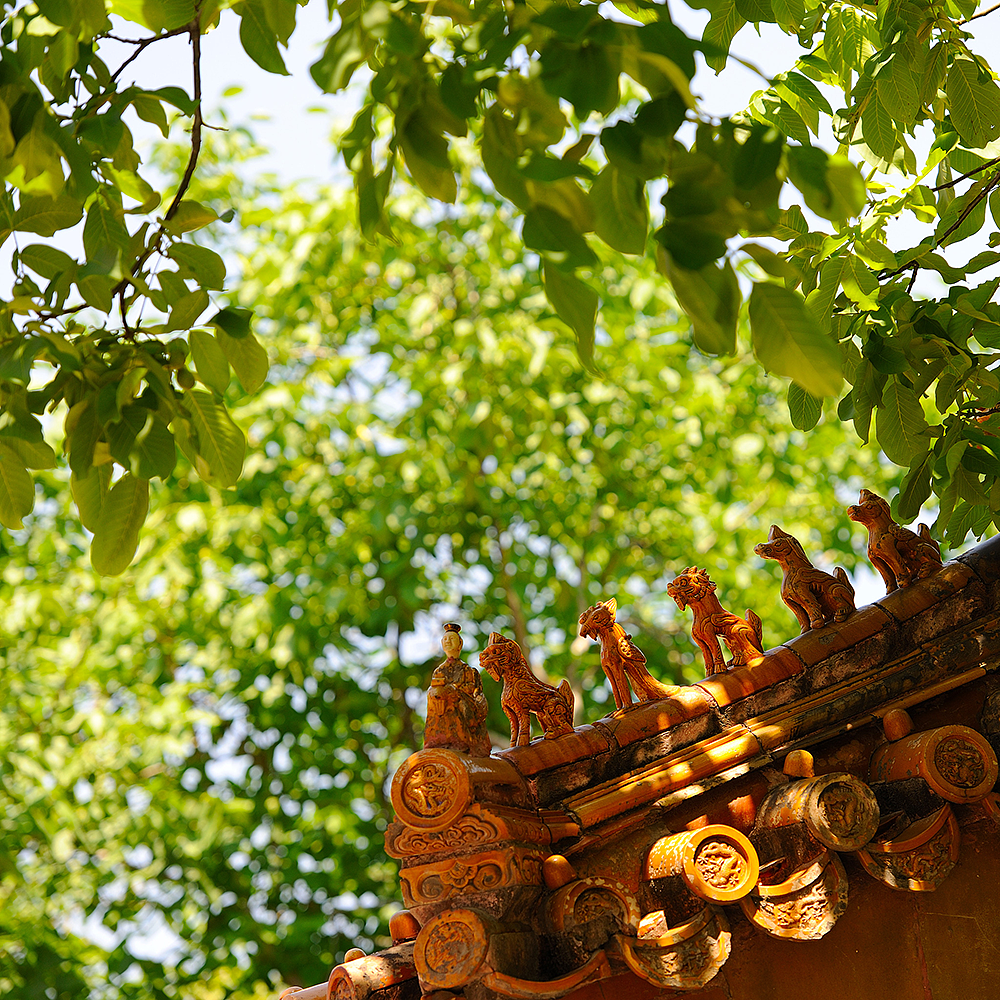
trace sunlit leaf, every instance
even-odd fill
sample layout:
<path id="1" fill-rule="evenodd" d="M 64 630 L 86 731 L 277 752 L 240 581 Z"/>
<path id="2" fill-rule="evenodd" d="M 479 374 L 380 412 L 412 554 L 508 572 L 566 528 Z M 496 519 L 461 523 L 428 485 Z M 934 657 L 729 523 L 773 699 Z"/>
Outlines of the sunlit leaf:
<path id="1" fill-rule="evenodd" d="M 95 571 L 102 575 L 116 576 L 124 572 L 131 563 L 138 546 L 139 534 L 147 516 L 149 500 L 149 487 L 148 480 L 136 478 L 130 473 L 126 473 L 112 486 L 99 511 L 91 545 L 91 563 Z"/>
<path id="2" fill-rule="evenodd" d="M 896 378 L 891 378 L 884 391 L 881 404 L 876 412 L 876 437 L 880 446 L 890 460 L 907 467 L 928 449 L 927 423 L 922 408 L 912 389 Z"/>
<path id="3" fill-rule="evenodd" d="M 23 527 L 23 518 L 32 512 L 34 505 L 34 483 L 17 453 L 4 442 L 0 442 L 0 524 L 9 529 L 19 529 Z"/>
<path id="4" fill-rule="evenodd" d="M 758 282 L 754 284 L 749 301 L 749 314 L 755 354 L 767 370 L 792 378 L 806 391 L 820 398 L 838 393 L 842 383 L 840 353 L 835 342 L 824 333 L 799 293 L 775 284 Z"/>

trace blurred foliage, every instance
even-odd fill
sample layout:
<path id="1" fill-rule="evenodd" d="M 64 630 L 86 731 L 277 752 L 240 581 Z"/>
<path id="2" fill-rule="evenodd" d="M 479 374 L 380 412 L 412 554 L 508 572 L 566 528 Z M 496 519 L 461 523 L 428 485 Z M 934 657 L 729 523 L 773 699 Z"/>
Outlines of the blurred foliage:
<path id="1" fill-rule="evenodd" d="M 491 628 L 518 638 L 541 674 L 570 677 L 578 693 L 578 725 L 612 708 L 596 647 L 573 642 L 579 611 L 612 594 L 657 677 L 678 681 L 703 676 L 686 620 L 665 596 L 665 580 L 694 561 L 708 568 L 727 607 L 758 611 L 770 646 L 799 631 L 779 599 L 776 569 L 749 554 L 773 520 L 798 536 L 818 564 L 863 565 L 864 535 L 843 512 L 861 485 L 886 493 L 899 483 L 894 468 L 847 443 L 842 425 L 828 415 L 808 434 L 786 427 L 786 389 L 744 354 L 734 362 L 707 359 L 688 348 L 683 315 L 648 260 L 624 264 L 608 251 L 600 272 L 606 291 L 592 369 L 581 366 L 573 338 L 549 307 L 538 269 L 526 267 L 506 204 L 482 193 L 441 214 L 412 191 L 397 203 L 396 243 L 373 255 L 341 194 L 249 183 L 249 139 L 237 129 L 212 141 L 192 193 L 213 211 L 225 198 L 257 226 L 252 241 L 222 249 L 240 275 L 238 307 L 252 309 L 273 361 L 268 383 L 250 399 L 231 382 L 223 398 L 251 443 L 244 473 L 234 489 L 219 491 L 180 456 L 175 474 L 155 488 L 137 564 L 117 578 L 97 577 L 88 564 L 88 536 L 69 507 L 64 468 L 38 473 L 39 498 L 24 527 L 1 536 L 0 610 L 0 993 L 41 999 L 272 996 L 284 983 L 320 983 L 349 947 L 385 947 L 388 918 L 399 899 L 394 864 L 382 854 L 389 776 L 421 739 L 423 700 L 444 620 L 460 620 L 472 664 Z M 506 733 L 497 687 L 486 678 L 491 730 Z M 58 409 L 45 431 L 59 444 Z"/>

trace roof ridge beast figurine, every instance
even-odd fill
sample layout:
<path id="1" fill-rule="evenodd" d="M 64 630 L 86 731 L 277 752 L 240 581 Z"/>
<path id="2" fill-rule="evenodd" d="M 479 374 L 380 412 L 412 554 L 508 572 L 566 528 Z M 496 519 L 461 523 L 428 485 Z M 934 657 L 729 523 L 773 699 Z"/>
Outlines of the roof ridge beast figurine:
<path id="1" fill-rule="evenodd" d="M 756 544 L 754 551 L 759 557 L 777 560 L 783 571 L 783 576 L 780 593 L 782 600 L 792 610 L 800 624 L 802 632 L 846 619 L 855 609 L 853 587 L 844 569 L 837 566 L 832 575 L 816 568 L 811 564 L 798 540 L 775 525 L 771 525 L 767 543 Z"/>
<path id="2" fill-rule="evenodd" d="M 533 674 L 518 643 L 497 632 L 490 632 L 489 642 L 480 655 L 480 664 L 496 682 L 502 683 L 501 706 L 511 725 L 511 746 L 526 746 L 531 740 L 530 713 L 534 713 L 543 729 L 545 739 L 552 738 L 573 732 L 574 695 L 568 679 L 564 678 L 556 688 L 540 680 Z"/>
<path id="3" fill-rule="evenodd" d="M 760 617 L 749 609 L 745 619 L 723 608 L 716 594 L 716 585 L 705 570 L 691 565 L 667 585 L 667 593 L 682 611 L 691 606 L 694 616 L 691 634 L 703 653 L 707 676 L 737 667 L 756 665 L 763 661 L 762 623 Z M 732 655 L 731 663 L 726 664 L 719 645 L 720 637 Z"/>
<path id="4" fill-rule="evenodd" d="M 632 689 L 640 703 L 668 698 L 681 689 L 676 685 L 664 685 L 649 674 L 645 667 L 645 657 L 622 626 L 616 622 L 617 602 L 615 598 L 611 598 L 586 610 L 579 618 L 580 636 L 599 640 L 601 649 L 600 658 L 602 668 L 610 682 L 617 710 L 629 707 L 632 703 Z"/>
<path id="5" fill-rule="evenodd" d="M 847 514 L 851 520 L 862 524 L 868 529 L 869 537 L 867 553 L 870 561 L 883 578 L 888 593 L 907 586 L 930 575 L 942 565 L 939 544 L 931 537 L 927 525 L 921 523 L 917 533 L 900 525 L 892 518 L 889 504 L 877 494 L 862 488 L 858 504 L 848 507 Z"/>

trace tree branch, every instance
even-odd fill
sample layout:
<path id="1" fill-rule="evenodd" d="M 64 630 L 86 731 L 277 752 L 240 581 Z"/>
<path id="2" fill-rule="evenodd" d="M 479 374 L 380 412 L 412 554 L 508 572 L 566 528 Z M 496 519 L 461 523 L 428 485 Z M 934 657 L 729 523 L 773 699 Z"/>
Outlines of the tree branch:
<path id="1" fill-rule="evenodd" d="M 197 18 L 187 27 L 191 37 L 193 68 L 193 96 L 195 105 L 191 133 L 191 152 L 179 186 L 174 198 L 164 217 L 165 222 L 170 220 L 176 212 L 190 184 L 200 152 L 203 120 L 202 111 L 202 87 L 200 62 L 201 56 L 201 39 L 199 18 Z"/>
<path id="2" fill-rule="evenodd" d="M 1000 162 L 1000 156 L 982 165 L 949 181 L 929 189 L 934 192 L 953 187 L 962 181 L 986 170 Z"/>
<path id="3" fill-rule="evenodd" d="M 932 250 L 938 249 L 946 239 L 959 228 L 980 203 L 987 197 L 1000 180 L 1000 169 L 992 177 L 987 180 L 979 191 L 962 210 L 957 220 L 939 237 L 938 236 L 927 249 Z M 922 266 L 914 261 L 910 261 L 896 269 L 878 274 L 878 280 L 883 281 L 892 278 L 913 267 L 913 275 L 907 288 L 907 293 L 912 286 L 916 276 L 916 271 Z M 992 164 L 986 164 L 978 170 L 981 171 Z M 993 164 L 1000 162 L 998 157 Z M 946 184 L 942 187 L 947 187 L 951 184 Z"/>
<path id="4" fill-rule="evenodd" d="M 958 218 L 934 243 L 935 248 L 941 245 L 947 237 L 957 230 L 971 213 L 989 194 L 1000 178 L 1000 170 L 992 178 L 986 181 L 982 188 L 977 194 L 962 210 Z"/>
<path id="5" fill-rule="evenodd" d="M 176 193 L 163 217 L 162 222 L 154 237 L 132 267 L 130 276 L 136 276 L 152 255 L 159 250 L 165 230 L 165 224 L 175 215 L 192 180 L 201 149 L 203 121 L 202 103 L 200 3 L 196 7 L 196 18 L 184 27 L 146 41 L 151 42 L 172 35 L 185 33 L 189 35 L 192 48 L 194 113 L 192 118 L 191 139 L 191 148 L 187 163 Z M 118 297 L 125 337 L 134 340 L 134 332 L 129 327 L 126 316 L 125 292 L 129 284 L 129 278 L 123 278 L 116 285 L 112 293 Z"/>
<path id="6" fill-rule="evenodd" d="M 151 44 L 158 41 L 186 33 L 190 30 L 190 25 L 185 25 L 146 39 L 131 39 L 121 38 L 110 34 L 105 37 L 123 44 L 128 44 L 138 46 L 135 50 L 115 72 L 110 78 L 112 82 L 116 81 L 122 72 Z"/>
<path id="7" fill-rule="evenodd" d="M 960 26 L 966 24 L 973 20 L 991 13 L 999 9 L 1000 9 L 1000 2 L 985 10 L 972 15 L 956 23 Z"/>

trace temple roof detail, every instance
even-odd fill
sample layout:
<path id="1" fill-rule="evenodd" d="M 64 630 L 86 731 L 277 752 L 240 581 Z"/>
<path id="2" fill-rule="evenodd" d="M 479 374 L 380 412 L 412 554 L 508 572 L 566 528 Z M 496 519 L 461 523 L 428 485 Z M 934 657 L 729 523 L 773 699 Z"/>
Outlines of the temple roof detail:
<path id="1" fill-rule="evenodd" d="M 670 592 L 682 610 L 691 606 L 708 676 L 694 685 L 666 686 L 652 678 L 634 641 L 614 622 L 614 601 L 595 606 L 581 617 L 581 631 L 601 641 L 601 663 L 612 684 L 617 708 L 606 717 L 572 729 L 573 692 L 535 679 L 517 643 L 494 633 L 481 665 L 504 684 L 503 707 L 511 722 L 511 747 L 485 754 L 483 695 L 477 672 L 463 663 L 457 626 L 445 632 L 446 658 L 431 680 L 426 744 L 399 767 L 390 790 L 396 817 L 386 832 L 386 853 L 399 860 L 403 910 L 394 920 L 392 948 L 372 956 L 353 956 L 332 971 L 329 983 L 296 992 L 295 1000 L 434 997 L 509 998 L 606 997 L 599 984 L 640 981 L 655 991 L 700 993 L 730 961 L 735 940 L 820 941 L 848 912 L 859 879 L 902 893 L 922 893 L 941 887 L 960 859 L 963 823 L 1000 830 L 997 753 L 1000 738 L 1000 537 L 943 565 L 929 536 L 886 525 L 880 499 L 865 491 L 850 516 L 870 527 L 870 553 L 890 592 L 858 610 L 847 577 L 814 572 L 797 541 L 774 528 L 762 554 L 789 563 L 784 588 L 804 631 L 773 649 L 762 650 L 757 615 L 738 616 L 722 608 L 706 571 L 688 567 Z M 532 713 L 546 736 L 528 741 Z"/>

